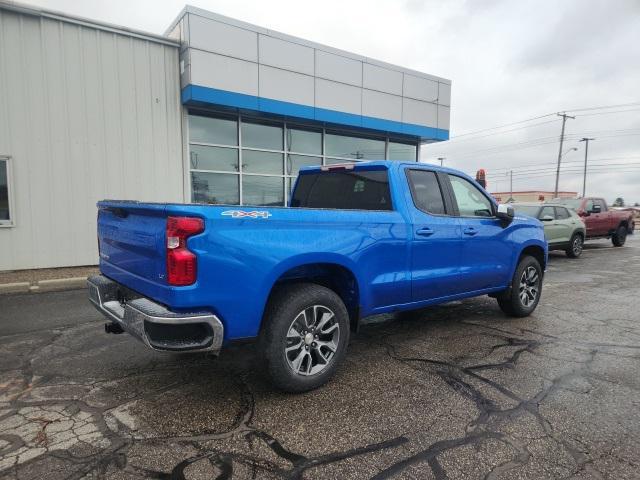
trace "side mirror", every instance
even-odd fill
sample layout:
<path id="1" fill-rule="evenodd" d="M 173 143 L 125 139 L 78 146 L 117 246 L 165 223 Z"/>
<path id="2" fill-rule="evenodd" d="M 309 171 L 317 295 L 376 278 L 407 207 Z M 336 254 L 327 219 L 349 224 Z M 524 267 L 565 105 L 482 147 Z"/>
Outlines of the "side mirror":
<path id="1" fill-rule="evenodd" d="M 595 204 L 591 207 L 593 208 L 589 211 L 592 213 L 600 213 L 601 211 L 601 206 L 597 204 Z"/>
<path id="2" fill-rule="evenodd" d="M 496 217 L 500 219 L 503 223 L 507 225 L 512 222 L 515 215 L 515 212 L 513 206 L 505 204 L 499 204 L 497 208 Z"/>
<path id="3" fill-rule="evenodd" d="M 549 221 L 553 221 L 554 220 L 553 216 L 549 215 L 546 215 L 540 219 L 541 221 L 545 222 Z"/>

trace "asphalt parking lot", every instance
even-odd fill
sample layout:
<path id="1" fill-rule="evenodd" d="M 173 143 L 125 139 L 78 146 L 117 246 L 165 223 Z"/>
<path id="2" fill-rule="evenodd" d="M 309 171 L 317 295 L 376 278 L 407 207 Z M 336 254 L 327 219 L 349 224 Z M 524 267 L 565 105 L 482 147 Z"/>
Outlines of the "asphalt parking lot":
<path id="1" fill-rule="evenodd" d="M 640 478 L 640 235 L 634 235 L 622 249 L 603 241 L 589 243 L 581 260 L 570 260 L 561 253 L 552 253 L 540 305 L 533 316 L 523 319 L 507 319 L 488 296 L 394 317 L 372 318 L 352 340 L 347 360 L 334 380 L 324 388 L 300 396 L 274 392 L 262 377 L 251 346 L 233 348 L 218 359 L 196 355 L 154 354 L 126 335 L 104 335 L 102 318 L 88 304 L 83 291 L 0 296 L 0 477 L 20 479 L 105 478 L 203 479 L 256 478 L 360 479 L 529 478 Z"/>

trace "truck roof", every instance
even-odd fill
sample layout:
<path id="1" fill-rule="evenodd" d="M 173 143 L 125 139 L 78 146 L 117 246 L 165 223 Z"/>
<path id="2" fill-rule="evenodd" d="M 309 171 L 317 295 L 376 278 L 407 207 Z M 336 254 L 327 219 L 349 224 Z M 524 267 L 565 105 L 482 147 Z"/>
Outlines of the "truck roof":
<path id="1" fill-rule="evenodd" d="M 366 168 L 383 168 L 388 169 L 395 165 L 404 165 L 412 167 L 425 168 L 427 167 L 431 170 L 447 173 L 453 173 L 458 174 L 462 173 L 458 170 L 429 163 L 423 162 L 406 161 L 384 160 L 371 160 L 367 161 L 359 161 L 339 163 L 324 166 L 325 170 L 332 167 L 337 168 L 344 165 L 352 165 L 355 170 Z M 318 166 L 305 166 L 300 169 L 300 172 L 320 171 L 324 167 Z"/>

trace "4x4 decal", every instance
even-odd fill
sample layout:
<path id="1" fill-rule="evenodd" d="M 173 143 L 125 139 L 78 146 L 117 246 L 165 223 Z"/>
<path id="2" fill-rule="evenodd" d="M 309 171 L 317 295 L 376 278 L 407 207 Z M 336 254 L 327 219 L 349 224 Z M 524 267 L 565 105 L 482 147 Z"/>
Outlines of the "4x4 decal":
<path id="1" fill-rule="evenodd" d="M 232 210 L 228 210 L 221 213 L 221 215 L 227 216 L 231 216 L 233 218 L 263 218 L 265 219 L 270 217 L 272 215 L 267 211 L 254 211 Z"/>

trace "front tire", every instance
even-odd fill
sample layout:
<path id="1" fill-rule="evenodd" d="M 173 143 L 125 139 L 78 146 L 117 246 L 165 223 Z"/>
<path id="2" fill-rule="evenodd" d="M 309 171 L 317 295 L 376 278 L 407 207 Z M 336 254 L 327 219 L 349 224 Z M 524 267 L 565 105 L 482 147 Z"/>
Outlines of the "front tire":
<path id="1" fill-rule="evenodd" d="M 511 287 L 508 291 L 497 297 L 498 303 L 503 312 L 510 316 L 517 317 L 525 317 L 530 315 L 536 308 L 540 298 L 542 286 L 542 269 L 538 261 L 532 256 L 525 255 L 520 260 L 513 277 Z"/>
<path id="2" fill-rule="evenodd" d="M 332 377 L 345 356 L 350 334 L 350 324 L 347 309 L 338 295 L 331 290 L 316 284 L 303 283 L 280 287 L 272 296 L 266 309 L 259 341 L 261 355 L 265 362 L 268 373 L 275 387 L 288 392 L 303 392 L 317 388 L 325 383 Z"/>
<path id="3" fill-rule="evenodd" d="M 584 243 L 583 237 L 579 234 L 574 234 L 571 238 L 569 245 L 565 251 L 568 257 L 573 258 L 577 258 L 581 256 L 583 249 L 583 241 Z"/>
<path id="4" fill-rule="evenodd" d="M 615 247 L 620 247 L 624 245 L 626 240 L 627 234 L 627 229 L 624 225 L 620 225 L 615 232 L 612 237 L 612 242 Z"/>

